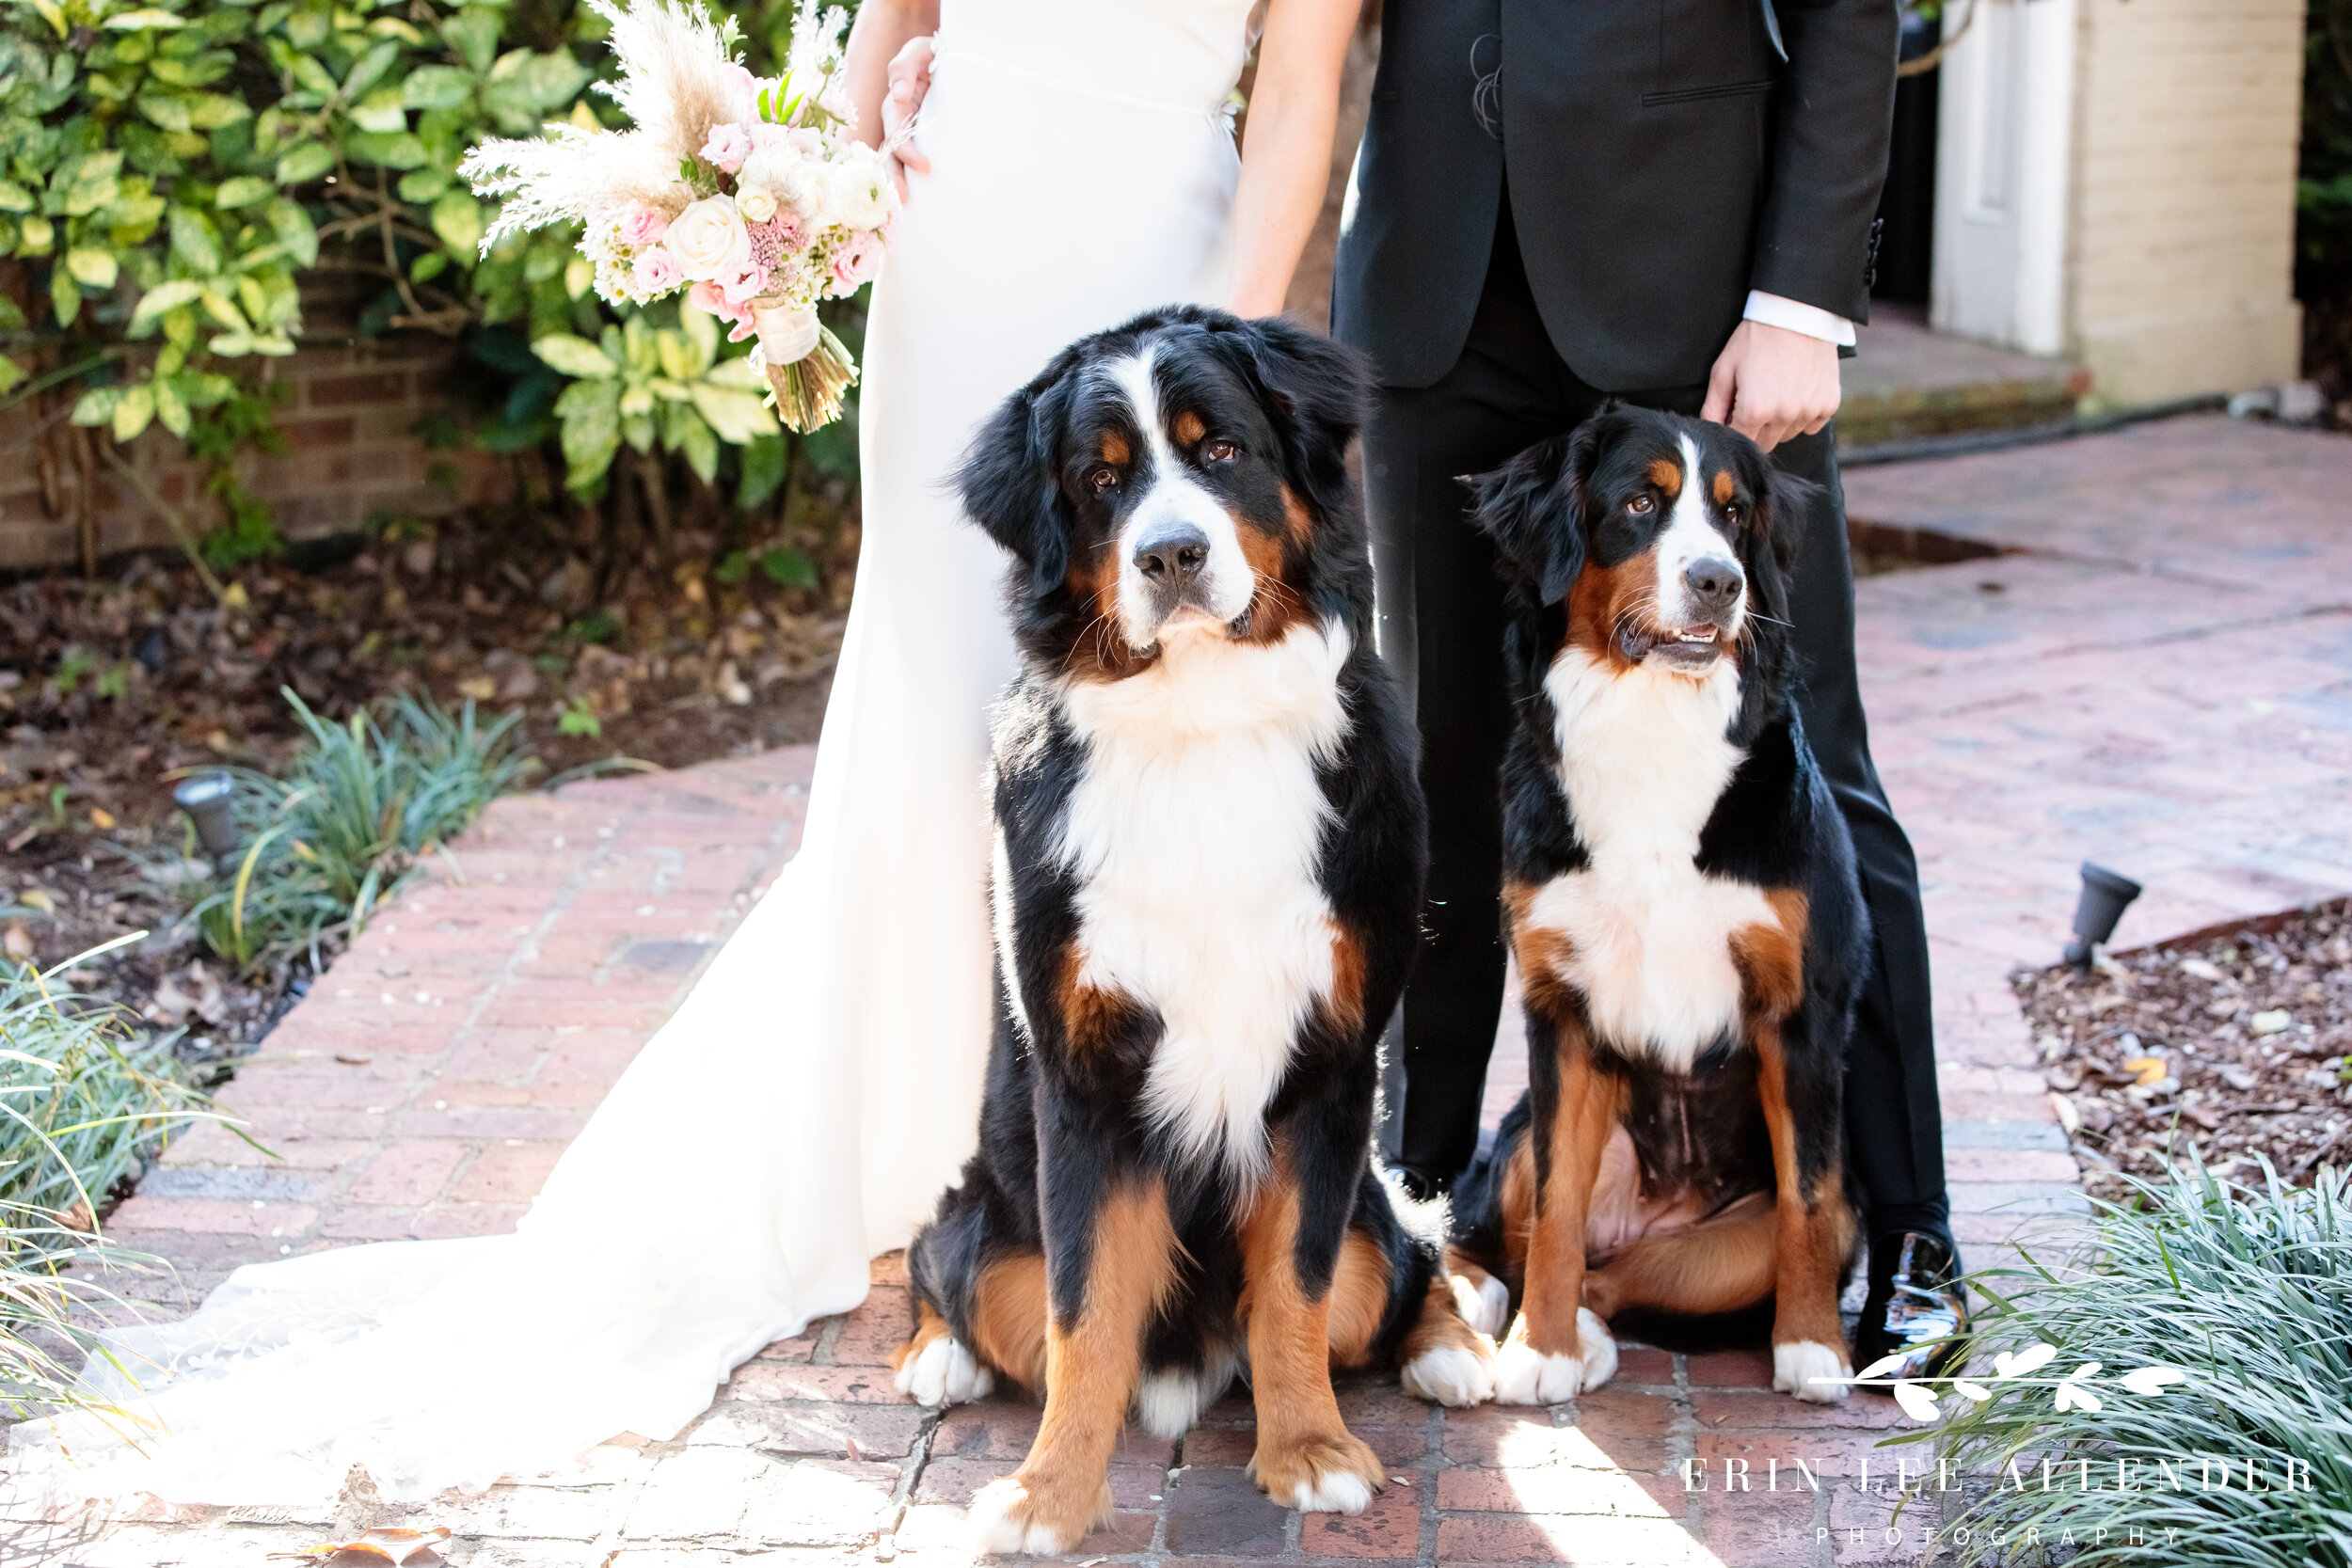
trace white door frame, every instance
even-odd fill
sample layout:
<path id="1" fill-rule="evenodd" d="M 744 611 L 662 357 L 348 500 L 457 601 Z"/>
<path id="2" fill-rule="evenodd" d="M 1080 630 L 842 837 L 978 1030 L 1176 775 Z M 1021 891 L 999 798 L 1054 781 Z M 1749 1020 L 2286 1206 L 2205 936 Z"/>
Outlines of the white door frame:
<path id="1" fill-rule="evenodd" d="M 1953 0 L 1945 13 L 1947 29 L 1960 23 L 1962 4 L 1979 12 L 1942 62 L 1931 322 L 1936 329 L 2046 356 L 2067 351 L 2066 254 L 2078 0 Z"/>

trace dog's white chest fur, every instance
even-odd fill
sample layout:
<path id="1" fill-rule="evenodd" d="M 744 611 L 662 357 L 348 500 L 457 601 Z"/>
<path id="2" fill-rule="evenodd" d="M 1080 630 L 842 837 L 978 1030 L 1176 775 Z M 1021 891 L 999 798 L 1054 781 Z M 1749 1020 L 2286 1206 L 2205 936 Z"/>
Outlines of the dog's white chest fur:
<path id="1" fill-rule="evenodd" d="M 1345 632 L 1301 626 L 1272 648 L 1232 644 L 1215 635 L 1187 635 L 1148 672 L 1119 683 L 1073 683 L 1065 692 L 1071 721 L 1088 744 L 1088 764 L 1070 802 L 1062 853 L 1078 877 L 1082 983 L 1128 995 L 1156 1010 L 1166 1026 L 1151 1063 L 1148 1113 L 1188 1157 L 1220 1157 L 1238 1176 L 1252 1176 L 1266 1161 L 1262 1113 L 1282 1079 L 1301 1021 L 1333 983 L 1332 912 L 1316 877 L 1327 806 L 1316 778 L 1316 762 L 1335 750 L 1346 725 L 1335 678 L 1349 651 Z"/>
<path id="2" fill-rule="evenodd" d="M 1662 1064 L 1687 1071 L 1697 1053 L 1734 1030 L 1740 1016 L 1741 984 L 1728 942 L 1742 927 L 1776 925 L 1777 917 L 1758 888 L 1702 874 L 1693 863 L 1703 828 L 1744 752 L 1724 736 L 1739 701 L 1738 672 L 1725 661 L 1699 679 L 1645 667 L 1616 674 L 1573 647 L 1555 659 L 1545 683 L 1556 713 L 1562 780 L 1591 867 L 1557 878 L 1535 893 L 1527 917 L 1533 925 L 1560 932 L 1569 942 L 1565 977 L 1584 994 L 1598 1036 L 1622 1052 L 1645 1052 Z"/>

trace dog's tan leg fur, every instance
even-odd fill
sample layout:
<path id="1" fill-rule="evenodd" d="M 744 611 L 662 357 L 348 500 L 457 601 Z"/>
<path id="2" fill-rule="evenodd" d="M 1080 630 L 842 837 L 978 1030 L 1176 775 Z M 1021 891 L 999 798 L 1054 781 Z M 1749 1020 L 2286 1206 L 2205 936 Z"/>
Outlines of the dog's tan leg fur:
<path id="1" fill-rule="evenodd" d="M 1243 1298 L 1258 1427 L 1257 1446 L 1249 1472 L 1278 1503 L 1308 1510 L 1361 1511 L 1386 1474 L 1373 1450 L 1348 1432 L 1338 1411 L 1329 1368 L 1339 1350 L 1332 1321 L 1341 1275 L 1322 1294 L 1311 1296 L 1299 1277 L 1295 1258 L 1300 1213 L 1295 1185 L 1279 1158 L 1240 1228 L 1245 1278 Z M 1341 1267 L 1348 1268 L 1346 1247 L 1343 1246 Z M 1357 1321 L 1362 1314 L 1352 1307 L 1347 1317 Z M 1359 1325 L 1353 1321 L 1344 1325 L 1353 1337 Z"/>
<path id="2" fill-rule="evenodd" d="M 1045 1263 L 1042 1254 L 1031 1252 L 1000 1259 L 984 1269 L 972 1296 L 974 1348 L 990 1366 L 1032 1390 L 1043 1390 L 1047 1380 L 1049 1311 Z"/>
<path id="3" fill-rule="evenodd" d="M 1115 1188 L 1098 1220 L 1091 1265 L 1081 1309 L 1072 1322 L 1050 1322 L 1045 1337 L 1045 1408 L 1038 1438 L 1015 1475 L 983 1488 L 972 1510 L 980 1546 L 986 1551 L 1051 1554 L 1071 1548 L 1112 1513 L 1106 1468 L 1139 1378 L 1143 1332 L 1174 1279 L 1176 1245 L 1163 1187 L 1155 1180 L 1147 1188 Z"/>
<path id="4" fill-rule="evenodd" d="M 1720 1214 L 1687 1228 L 1646 1238 L 1622 1250 L 1585 1275 L 1583 1304 L 1605 1320 L 1623 1310 L 1646 1307 L 1700 1315 L 1730 1311 L 1752 1305 L 1774 1290 L 1777 1214 L 1768 1195 L 1757 1194 Z"/>
<path id="5" fill-rule="evenodd" d="M 1567 1021 L 1560 1025 L 1559 1099 L 1550 1130 L 1547 1173 L 1534 1191 L 1520 1317 L 1513 1334 L 1543 1355 L 1579 1355 L 1578 1311 L 1582 1303 L 1586 1267 L 1585 1247 L 1591 1198 L 1604 1148 L 1620 1113 L 1621 1087 L 1595 1066 L 1589 1040 L 1580 1022 Z"/>
<path id="6" fill-rule="evenodd" d="M 1841 1172 L 1834 1165 L 1824 1171 L 1816 1191 L 1805 1193 L 1801 1176 L 1793 1117 L 1787 1097 L 1787 1064 L 1778 1025 L 1758 1022 L 1750 1030 L 1759 1067 L 1758 1086 L 1772 1151 L 1777 1192 L 1775 1206 L 1775 1314 L 1772 1338 L 1779 1359 L 1780 1347 L 1808 1343 L 1824 1347 L 1844 1362 L 1843 1331 L 1837 1309 L 1837 1279 L 1852 1242 L 1853 1219 L 1843 1194 Z M 1836 1397 L 1826 1389 L 1790 1388 L 1804 1398 Z"/>

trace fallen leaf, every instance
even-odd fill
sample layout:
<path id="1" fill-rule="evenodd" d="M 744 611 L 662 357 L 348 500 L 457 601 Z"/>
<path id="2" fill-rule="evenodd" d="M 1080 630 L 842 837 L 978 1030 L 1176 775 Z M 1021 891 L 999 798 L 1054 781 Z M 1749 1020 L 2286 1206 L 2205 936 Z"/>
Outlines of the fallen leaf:
<path id="1" fill-rule="evenodd" d="M 0 947 L 4 947 L 8 956 L 20 962 L 29 960 L 33 954 L 33 944 L 22 923 L 10 923 L 4 937 L 0 937 Z"/>
<path id="2" fill-rule="evenodd" d="M 342 1542 L 324 1542 L 298 1551 L 268 1554 L 271 1558 L 326 1562 L 346 1554 L 361 1561 L 379 1561 L 404 1568 L 422 1568 L 444 1561 L 439 1547 L 450 1539 L 451 1531 L 446 1526 L 421 1530 L 401 1528 L 381 1528 L 369 1530 L 358 1538 Z"/>
<path id="3" fill-rule="evenodd" d="M 100 831 L 110 831 L 117 827 L 117 820 L 110 813 L 100 807 L 92 807 L 88 814 L 91 824 Z"/>
<path id="4" fill-rule="evenodd" d="M 56 907 L 56 895 L 48 889 L 41 887 L 33 887 L 25 890 L 18 895 L 21 903 L 47 913 L 54 913 Z"/>
<path id="5" fill-rule="evenodd" d="M 497 697 L 499 689 L 496 680 L 486 675 L 466 677 L 457 683 L 457 690 L 462 697 L 480 702 L 487 702 Z"/>
<path id="6" fill-rule="evenodd" d="M 2288 1011 L 2281 1009 L 2271 1009 L 2254 1012 L 2249 1020 L 2249 1026 L 2253 1036 L 2264 1037 L 2283 1032 L 2293 1026 L 2293 1018 Z"/>
<path id="7" fill-rule="evenodd" d="M 2064 1132 L 2071 1134 L 2078 1131 L 2081 1125 L 2081 1117 L 2073 1101 L 2063 1093 L 2052 1092 L 2048 1098 L 2057 1119 Z"/>
<path id="8" fill-rule="evenodd" d="M 2217 982 L 2223 978 L 2222 971 L 2204 959 L 2189 956 L 2179 960 L 2176 966 L 2180 972 L 2193 978 L 2208 982 Z"/>
<path id="9" fill-rule="evenodd" d="M 342 1065 L 360 1066 L 369 1065 L 373 1059 L 370 1055 L 337 1053 L 333 1059 Z"/>
<path id="10" fill-rule="evenodd" d="M 2134 1075 L 2137 1085 L 2152 1086 L 2164 1081 L 2170 1071 L 2166 1058 L 2151 1055 L 2133 1057 L 2122 1064 L 2123 1071 Z"/>

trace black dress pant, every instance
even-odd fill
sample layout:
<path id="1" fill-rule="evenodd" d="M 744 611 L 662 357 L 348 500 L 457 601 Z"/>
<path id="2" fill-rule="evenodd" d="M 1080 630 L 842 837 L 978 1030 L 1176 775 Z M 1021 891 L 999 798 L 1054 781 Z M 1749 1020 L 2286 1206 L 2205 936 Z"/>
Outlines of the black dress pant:
<path id="1" fill-rule="evenodd" d="M 1506 199 L 1481 302 L 1458 363 L 1430 388 L 1383 390 L 1367 436 L 1367 486 L 1377 573 L 1379 647 L 1418 713 L 1432 838 L 1425 939 L 1390 1045 L 1403 1070 L 1391 1079 L 1390 1152 L 1422 1176 L 1446 1180 L 1463 1169 L 1475 1153 L 1485 1078 L 1499 1019 L 1506 963 L 1500 919 L 1501 834 L 1498 770 L 1512 721 L 1501 650 L 1504 602 L 1490 544 L 1468 524 L 1461 476 L 1495 467 L 1533 442 L 1575 426 L 1607 396 L 1579 381 L 1552 347 L 1526 283 Z M 1791 595 L 1804 726 L 1851 832 L 1876 942 L 1850 1053 L 1846 1097 L 1851 1174 L 1859 1189 L 1868 1233 L 1945 1227 L 1947 1208 L 1926 942 L 1914 854 L 1884 797 L 1871 760 L 1857 684 L 1851 570 L 1831 432 L 1784 442 L 1772 454 L 1785 469 L 1821 486 L 1808 517 Z M 1617 394 L 1630 402 L 1695 416 L 1706 389 L 1698 385 Z"/>

